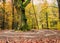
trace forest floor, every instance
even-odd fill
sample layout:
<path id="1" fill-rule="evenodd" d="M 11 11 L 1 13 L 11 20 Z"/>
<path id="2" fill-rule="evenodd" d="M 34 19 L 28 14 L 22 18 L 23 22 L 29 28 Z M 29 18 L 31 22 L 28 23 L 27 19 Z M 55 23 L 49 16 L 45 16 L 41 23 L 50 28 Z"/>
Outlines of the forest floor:
<path id="1" fill-rule="evenodd" d="M 39 37 L 40 38 L 52 36 L 54 37 L 55 36 L 59 36 L 60 38 L 60 31 L 58 30 L 44 30 L 32 31 L 23 32 L 11 30 L 4 30 L 0 31 L 0 37 L 21 37 L 30 38 L 28 37 L 32 38 L 36 37 L 34 38 Z"/>
<path id="2" fill-rule="evenodd" d="M 45 42 L 48 41 L 46 42 L 51 41 L 53 42 L 54 40 L 55 42 L 56 43 L 60 42 L 60 31 L 58 30 L 40 30 L 36 31 L 32 32 L 34 31 L 22 32 L 11 30 L 4 30 L 0 31 L 0 42 L 2 40 L 3 43 L 5 42 L 3 41 L 7 42 L 6 41 L 10 42 L 8 41 L 13 42 L 16 41 L 14 42 L 19 41 L 17 43 L 21 42 L 24 43 L 28 43 L 29 40 L 31 43 L 31 40 L 35 42 L 36 42 L 37 39 L 38 41 L 38 43 L 41 41 L 44 41 L 42 42 L 40 43 L 43 43 L 45 41 Z M 12 41 L 12 40 L 13 40 L 14 41 Z M 39 40 L 40 40 L 40 41 L 39 42 Z M 56 42 L 56 40 L 57 40 L 57 41 Z"/>

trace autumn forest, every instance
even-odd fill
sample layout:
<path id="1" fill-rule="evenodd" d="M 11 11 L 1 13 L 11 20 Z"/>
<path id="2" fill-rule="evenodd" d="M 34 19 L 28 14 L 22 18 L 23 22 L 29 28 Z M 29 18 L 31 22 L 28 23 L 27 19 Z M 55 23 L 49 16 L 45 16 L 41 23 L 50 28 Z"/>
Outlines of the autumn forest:
<path id="1" fill-rule="evenodd" d="M 4 29 L 12 30 L 10 29 L 14 30 L 18 30 L 27 31 L 34 29 L 40 30 L 41 29 L 47 29 L 60 30 L 60 26 L 59 28 L 60 24 L 60 0 L 0 0 L 0 30 L 6 30 Z"/>

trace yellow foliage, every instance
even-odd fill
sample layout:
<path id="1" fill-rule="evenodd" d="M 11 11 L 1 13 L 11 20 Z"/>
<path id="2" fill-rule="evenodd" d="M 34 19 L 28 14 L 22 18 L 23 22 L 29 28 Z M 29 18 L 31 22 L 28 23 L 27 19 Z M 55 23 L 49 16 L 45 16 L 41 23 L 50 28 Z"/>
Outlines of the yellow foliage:
<path id="1" fill-rule="evenodd" d="M 34 4 L 34 10 L 32 4 L 33 3 L 29 3 L 27 7 L 26 8 L 26 13 L 25 11 L 26 15 L 28 24 L 31 24 L 31 26 L 33 22 L 31 21 L 34 20 L 35 22 L 34 11 L 35 8 L 35 12 L 37 17 L 39 28 L 42 28 L 42 23 L 44 26 L 44 28 L 48 28 L 46 26 L 47 23 L 46 22 L 46 12 L 48 15 L 48 24 L 49 28 L 54 29 L 55 27 L 56 29 L 58 25 L 59 27 L 60 23 L 59 25 L 57 24 L 53 26 L 50 25 L 52 25 L 51 22 L 54 24 L 52 21 L 57 22 L 58 24 L 58 19 L 59 15 L 58 11 L 58 7 L 54 6 L 56 7 L 53 7 L 54 4 L 53 4 L 49 6 L 49 5 L 46 1 L 46 0 L 45 1 L 45 3 L 37 5 L 35 6 Z M 39 10 L 39 8 L 40 8 L 40 9 Z"/>
<path id="2" fill-rule="evenodd" d="M 38 26 L 40 29 L 43 28 L 47 28 L 47 23 L 45 22 L 47 22 L 46 18 L 48 18 L 48 27 L 52 29 L 52 28 L 55 29 L 53 28 L 58 28 L 60 31 L 60 23 L 58 17 L 59 17 L 58 8 L 59 7 L 57 7 L 53 4 L 49 6 L 49 5 L 46 0 L 45 1 L 42 5 L 41 3 L 37 5 L 35 5 L 33 6 L 31 2 L 27 5 L 25 9 L 25 13 L 27 18 L 27 22 L 29 26 L 29 27 L 34 28 L 36 28 L 37 26 L 37 22 L 38 24 Z M 5 20 L 8 19 L 8 22 L 9 28 L 12 28 L 13 15 L 12 12 L 12 7 L 11 3 L 5 3 L 5 13 L 8 13 L 3 15 L 5 15 Z M 19 27 L 20 25 L 21 19 L 21 15 L 18 15 L 16 9 L 14 7 L 14 14 L 15 12 L 14 16 L 15 22 L 19 22 Z M 3 8 L 3 4 L 1 4 L 2 9 Z M 57 24 L 54 24 L 53 22 L 57 22 Z M 37 17 L 37 21 L 36 23 L 36 19 Z M 48 15 L 47 17 L 45 16 Z M 19 4 L 18 6 L 20 6 Z M 19 13 L 21 13 L 20 11 Z M 36 14 L 36 18 L 35 16 Z M 53 6 L 54 6 L 54 7 L 53 8 Z M 34 8 L 33 9 L 33 7 L 34 7 Z M 34 10 L 35 10 L 35 11 L 34 12 Z M 43 27 L 42 26 L 43 24 Z M 52 26 L 51 27 L 51 25 L 52 25 Z M 52 23 L 51 23 L 51 22 L 52 22 Z"/>

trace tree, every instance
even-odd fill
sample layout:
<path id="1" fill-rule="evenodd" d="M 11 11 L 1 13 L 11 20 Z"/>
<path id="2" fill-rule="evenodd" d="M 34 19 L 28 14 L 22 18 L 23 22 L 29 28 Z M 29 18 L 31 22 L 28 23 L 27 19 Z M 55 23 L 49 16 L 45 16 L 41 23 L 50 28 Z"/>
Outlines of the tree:
<path id="1" fill-rule="evenodd" d="M 59 19 L 58 28 L 60 31 L 60 0 L 57 0 L 59 9 Z"/>
<path id="2" fill-rule="evenodd" d="M 14 24 L 15 26 L 14 21 L 14 0 L 10 0 L 12 1 L 12 12 L 13 18 L 12 25 L 12 29 L 14 29 Z"/>
<path id="3" fill-rule="evenodd" d="M 39 29 L 38 22 L 35 10 L 33 3 L 33 0 L 32 0 L 32 4 L 35 16 L 37 28 Z"/>
<path id="4" fill-rule="evenodd" d="M 60 0 L 57 0 L 59 9 L 59 22 L 60 20 Z"/>
<path id="5" fill-rule="evenodd" d="M 3 0 L 3 10 L 2 8 L 3 12 L 3 21 L 2 26 L 3 30 L 5 26 L 5 21 L 4 23 L 5 19 L 5 14 L 4 16 L 5 12 L 5 0 Z"/>
<path id="6" fill-rule="evenodd" d="M 23 23 L 19 26 L 21 28 L 19 29 L 26 31 L 24 30 L 29 30 L 26 17 L 25 14 L 25 8 L 30 2 L 30 0 L 25 0 L 27 1 L 23 0 L 14 0 L 14 5 L 19 15 L 21 16 L 21 20 L 19 20 Z M 20 13 L 19 14 L 19 12 L 20 12 Z M 22 25 L 22 26 L 21 27 L 21 25 Z"/>

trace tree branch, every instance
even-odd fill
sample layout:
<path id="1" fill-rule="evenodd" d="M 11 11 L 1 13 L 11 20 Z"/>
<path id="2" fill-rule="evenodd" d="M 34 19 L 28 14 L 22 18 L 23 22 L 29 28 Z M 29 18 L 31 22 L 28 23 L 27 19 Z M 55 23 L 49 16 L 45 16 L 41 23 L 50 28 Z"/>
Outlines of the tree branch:
<path id="1" fill-rule="evenodd" d="M 28 0 L 23 4 L 24 6 L 25 8 L 30 2 L 30 0 Z"/>

